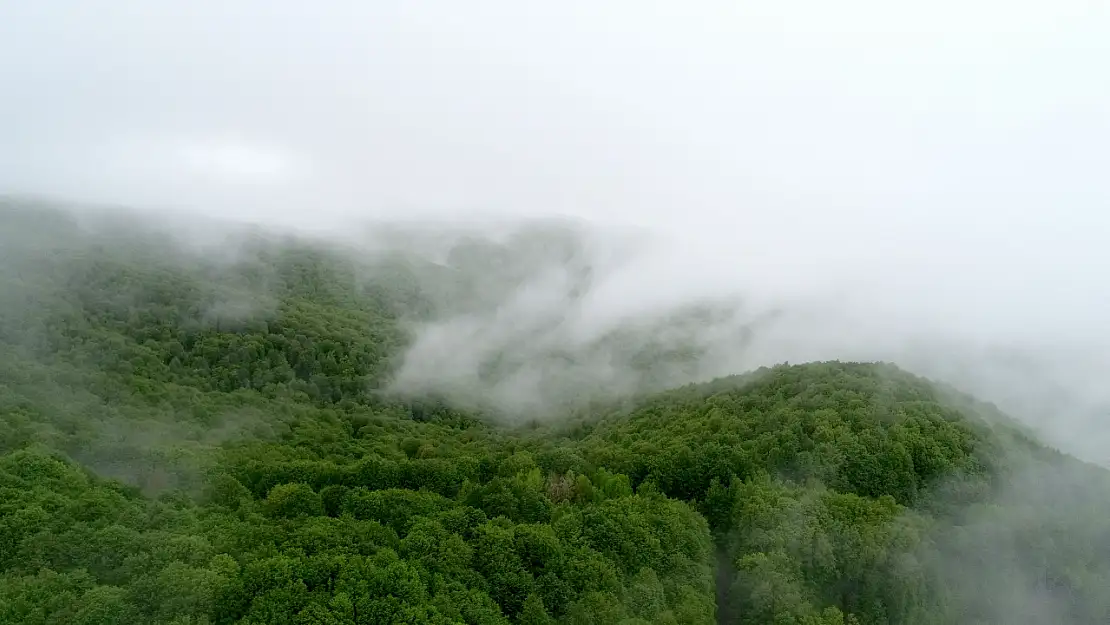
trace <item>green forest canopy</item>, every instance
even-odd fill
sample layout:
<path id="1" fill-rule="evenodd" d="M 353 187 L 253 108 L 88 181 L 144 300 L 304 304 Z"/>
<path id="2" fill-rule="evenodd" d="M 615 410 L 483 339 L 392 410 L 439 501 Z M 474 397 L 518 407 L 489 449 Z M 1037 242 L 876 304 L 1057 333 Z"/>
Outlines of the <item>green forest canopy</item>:
<path id="1" fill-rule="evenodd" d="M 396 254 L 362 260 L 309 242 L 246 237 L 233 254 L 193 253 L 156 232 L 129 226 L 88 231 L 65 213 L 7 203 L 0 210 L 0 624 L 213 624 L 496 623 L 639 624 L 643 623 L 846 624 L 1106 623 L 1110 616 L 1110 483 L 1106 471 L 1040 446 L 990 406 L 886 364 L 829 362 L 783 365 L 671 390 L 579 405 L 561 420 L 517 415 L 511 422 L 431 396 L 400 396 L 385 391 L 414 326 L 452 305 L 471 307 L 468 269 L 505 265 L 506 244 L 471 243 L 444 266 Z M 621 334 L 625 349 L 650 366 L 691 353 L 640 352 L 636 334 Z"/>

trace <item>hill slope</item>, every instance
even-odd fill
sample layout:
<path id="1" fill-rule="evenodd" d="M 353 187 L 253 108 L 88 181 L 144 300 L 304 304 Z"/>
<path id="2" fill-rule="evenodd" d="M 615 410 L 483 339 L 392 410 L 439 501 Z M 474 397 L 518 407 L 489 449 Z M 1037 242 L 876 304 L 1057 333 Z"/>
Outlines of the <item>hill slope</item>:
<path id="1" fill-rule="evenodd" d="M 1110 483 L 1106 472 L 1039 446 L 992 409 L 886 364 L 829 362 L 771 368 L 660 393 L 574 404 L 574 415 L 556 421 L 514 414 L 513 425 L 438 398 L 389 393 L 391 377 L 413 337 L 410 325 L 450 307 L 457 269 L 394 254 L 354 256 L 311 244 L 248 236 L 197 252 L 135 225 L 89 228 L 60 213 L 6 206 L 0 222 L 0 510 L 0 623 L 799 623 L 1096 623 L 1110 615 Z M 696 358 L 696 352 L 659 350 L 634 332 L 619 339 L 642 359 L 644 380 Z M 470 242 L 464 261 L 482 267 L 482 247 Z"/>

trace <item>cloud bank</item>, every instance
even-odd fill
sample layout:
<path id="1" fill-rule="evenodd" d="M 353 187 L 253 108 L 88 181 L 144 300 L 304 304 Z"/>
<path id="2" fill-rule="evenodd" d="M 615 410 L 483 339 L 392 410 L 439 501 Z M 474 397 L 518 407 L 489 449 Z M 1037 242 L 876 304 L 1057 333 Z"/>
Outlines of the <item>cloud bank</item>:
<path id="1" fill-rule="evenodd" d="M 508 351 L 522 357 L 591 344 L 623 318 L 654 319 L 707 302 L 732 314 L 689 333 L 706 352 L 697 377 L 779 361 L 818 358 L 883 358 L 962 385 L 1035 422 L 1052 442 L 1099 462 L 1110 436 L 1102 378 L 1110 368 L 1106 320 L 1110 181 L 1103 172 L 1110 143 L 1110 87 L 1102 61 L 1110 56 L 1110 8 L 1092 1 L 939 3 L 910 7 L 868 0 L 842 2 L 563 2 L 555 6 L 483 0 L 462 7 L 446 2 L 198 2 L 171 6 L 133 0 L 47 0 L 0 5 L 0 190 L 137 206 L 186 219 L 192 213 L 354 239 L 355 223 L 457 224 L 473 228 L 556 215 L 612 229 L 638 228 L 652 241 L 629 249 L 607 235 L 568 260 L 543 257 L 503 288 L 481 284 L 496 302 L 425 325 L 400 379 L 416 386 L 473 378 L 492 354 Z M 603 383 L 621 380 L 600 351 L 582 368 L 525 368 L 498 392 L 509 405 L 525 405 L 541 379 L 574 370 Z M 575 290 L 587 265 L 593 271 L 587 295 Z M 734 332 L 774 315 L 740 342 Z M 430 258 L 452 247 L 440 241 L 426 246 Z"/>

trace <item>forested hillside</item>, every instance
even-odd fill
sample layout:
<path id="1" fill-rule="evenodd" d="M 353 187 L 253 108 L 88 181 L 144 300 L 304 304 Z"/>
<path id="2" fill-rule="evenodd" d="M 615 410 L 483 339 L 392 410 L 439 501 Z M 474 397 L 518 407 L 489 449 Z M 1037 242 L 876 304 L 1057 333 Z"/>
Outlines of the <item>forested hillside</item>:
<path id="1" fill-rule="evenodd" d="M 452 310 L 488 307 L 499 293 L 485 272 L 500 267 L 504 293 L 513 290 L 511 245 L 469 242 L 436 261 L 392 251 L 361 255 L 316 243 L 250 234 L 189 247 L 162 232 L 130 224 L 83 224 L 65 213 L 7 202 L 0 214 L 0 624 L 274 624 L 480 623 L 825 625 L 1103 623 L 1110 619 L 1110 480 L 1107 472 L 1040 446 L 993 408 L 887 364 L 830 362 L 777 366 L 660 392 L 566 400 L 566 414 L 499 414 L 432 394 L 398 393 L 391 383 L 419 324 Z M 652 345 L 652 329 L 611 333 L 639 377 L 656 382 L 697 359 L 698 351 Z"/>

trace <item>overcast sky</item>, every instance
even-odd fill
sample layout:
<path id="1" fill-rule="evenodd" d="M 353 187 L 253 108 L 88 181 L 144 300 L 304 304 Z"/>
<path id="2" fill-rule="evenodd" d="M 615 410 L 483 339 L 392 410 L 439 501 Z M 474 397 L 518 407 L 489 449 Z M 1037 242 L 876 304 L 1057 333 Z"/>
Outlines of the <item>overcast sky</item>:
<path id="1" fill-rule="evenodd" d="M 785 293 L 843 292 L 857 325 L 884 327 L 896 319 L 953 333 L 1049 345 L 1077 341 L 1093 350 L 1108 344 L 1110 306 L 1110 3 L 1094 0 L 931 0 L 927 2 L 788 0 L 565 1 L 223 0 L 0 0 L 0 191 L 39 193 L 309 225 L 345 218 L 492 211 L 518 215 L 568 214 L 656 228 L 688 246 L 657 265 L 651 289 L 664 290 L 696 280 Z"/>

